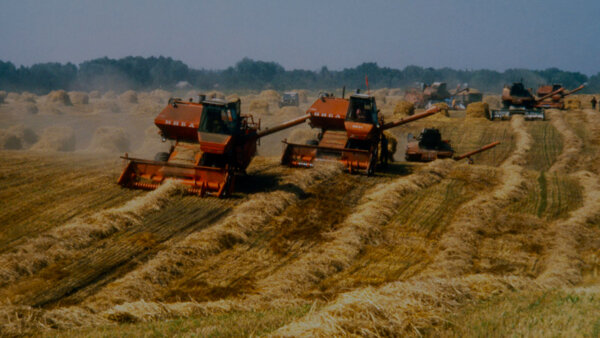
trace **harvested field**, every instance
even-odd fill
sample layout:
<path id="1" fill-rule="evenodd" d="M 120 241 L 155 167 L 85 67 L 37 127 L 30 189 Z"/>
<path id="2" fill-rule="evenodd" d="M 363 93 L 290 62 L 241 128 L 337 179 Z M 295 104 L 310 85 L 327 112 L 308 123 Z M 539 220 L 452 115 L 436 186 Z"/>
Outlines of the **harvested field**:
<path id="1" fill-rule="evenodd" d="M 234 195 L 226 200 L 185 195 L 176 183 L 166 183 L 153 192 L 125 189 L 115 184 L 123 165 L 117 155 L 132 149 L 147 159 L 171 144 L 161 142 L 151 121 L 171 94 L 160 90 L 149 93 L 69 93 L 73 106 L 59 102 L 61 114 L 23 115 L 22 95 L 9 95 L 1 106 L 2 140 L 15 138 L 22 146 L 0 151 L 0 335 L 71 336 L 172 335 L 376 336 L 421 335 L 434 336 L 537 335 L 593 336 L 598 324 L 596 315 L 600 293 L 600 115 L 593 110 L 548 111 L 548 121 L 527 122 L 517 115 L 510 121 L 491 121 L 481 118 L 483 103 L 465 117 L 439 115 L 389 130 L 397 142 L 396 161 L 372 177 L 343 173 L 338 166 L 323 163 L 312 169 L 294 169 L 280 166 L 281 138 L 303 143 L 317 135 L 305 125 L 265 138 L 246 174 L 238 177 Z M 473 158 L 474 165 L 448 160 L 419 164 L 402 162 L 407 133 L 417 134 L 425 127 L 437 127 L 459 154 L 498 140 L 502 144 Z M 257 95 L 242 96 L 244 112 L 250 112 L 250 104 L 266 128 L 301 115 L 307 107 L 276 109 L 277 92 L 265 91 Z M 376 94 L 386 98 L 389 116 L 398 103 L 393 90 L 378 90 Z M 44 111 L 46 101 L 30 96 Z"/>

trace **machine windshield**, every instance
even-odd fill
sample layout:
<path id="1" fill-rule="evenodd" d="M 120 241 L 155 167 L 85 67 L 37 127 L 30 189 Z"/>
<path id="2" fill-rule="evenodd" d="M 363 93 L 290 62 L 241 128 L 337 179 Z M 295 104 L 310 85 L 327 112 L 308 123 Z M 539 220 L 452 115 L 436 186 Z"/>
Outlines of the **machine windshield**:
<path id="1" fill-rule="evenodd" d="M 357 122 L 374 124 L 377 119 L 377 115 L 374 101 L 367 99 L 351 99 L 349 109 L 346 120 L 354 122 Z"/>
<path id="2" fill-rule="evenodd" d="M 199 131 L 204 132 L 233 135 L 238 128 L 239 117 L 234 105 L 228 105 L 226 106 L 206 106 L 202 114 L 202 119 L 200 124 Z"/>

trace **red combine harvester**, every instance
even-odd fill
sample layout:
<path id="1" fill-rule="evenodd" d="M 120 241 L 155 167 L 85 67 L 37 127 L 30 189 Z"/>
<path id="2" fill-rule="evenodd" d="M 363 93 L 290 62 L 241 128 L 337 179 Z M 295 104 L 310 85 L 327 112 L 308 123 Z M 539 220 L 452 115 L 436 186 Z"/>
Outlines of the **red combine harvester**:
<path id="1" fill-rule="evenodd" d="M 558 84 L 540 86 L 537 91 L 537 97 L 542 97 L 545 99 L 538 101 L 535 105 L 535 107 L 540 108 L 551 108 L 563 110 L 565 106 L 564 98 L 577 92 L 585 88 L 586 84 L 583 84 L 578 87 L 574 89 L 569 91 L 565 89 L 562 85 Z"/>
<path id="2" fill-rule="evenodd" d="M 170 99 L 168 104 L 155 119 L 155 125 L 159 128 L 163 141 L 170 140 L 174 142 L 169 152 L 157 153 L 154 160 L 131 158 L 126 154 L 121 157 L 128 162 L 117 183 L 125 187 L 151 190 L 156 188 L 167 178 L 176 179 L 188 186 L 187 191 L 201 196 L 208 195 L 220 197 L 233 192 L 235 173 L 243 173 L 256 153 L 257 142 L 260 138 L 304 122 L 310 116 L 304 116 L 284 123 L 273 128 L 260 131 L 260 122 L 255 123 L 252 116 L 241 114 L 241 105 L 240 100 L 229 102 L 216 99 L 207 100 L 202 94 L 198 102 L 186 102 L 179 99 Z"/>
<path id="3" fill-rule="evenodd" d="M 358 93 L 353 95 L 349 99 L 337 98 L 332 95 L 323 95 L 308 109 L 307 113 L 310 118 L 310 127 L 322 129 L 317 139 L 309 141 L 305 144 L 295 144 L 284 141 L 285 147 L 282 158 L 282 164 L 294 167 L 312 167 L 316 161 L 333 161 L 342 163 L 350 173 L 363 172 L 369 175 L 374 174 L 377 161 L 379 143 L 384 152 L 387 148 L 386 140 L 383 131 L 400 125 L 426 117 L 438 112 L 440 108 L 434 107 L 423 113 L 415 115 L 389 123 L 385 123 L 379 113 L 373 96 Z"/>
<path id="4" fill-rule="evenodd" d="M 501 143 L 498 141 L 491 143 L 480 148 L 464 154 L 452 157 L 455 152 L 451 145 L 449 140 L 443 140 L 438 129 L 434 128 L 425 128 L 417 138 L 409 134 L 407 144 L 405 155 L 405 160 L 413 162 L 429 162 L 438 159 L 452 158 L 457 161 L 467 158 L 469 163 L 473 163 L 471 156 L 492 148 Z"/>

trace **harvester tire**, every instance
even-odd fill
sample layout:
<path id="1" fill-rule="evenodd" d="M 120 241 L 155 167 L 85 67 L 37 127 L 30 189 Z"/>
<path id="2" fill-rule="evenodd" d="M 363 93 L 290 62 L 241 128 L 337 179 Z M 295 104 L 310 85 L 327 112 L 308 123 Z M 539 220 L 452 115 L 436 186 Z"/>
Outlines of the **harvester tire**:
<path id="1" fill-rule="evenodd" d="M 170 154 L 166 152 L 157 152 L 154 158 L 155 161 L 166 162 L 168 161 Z"/>

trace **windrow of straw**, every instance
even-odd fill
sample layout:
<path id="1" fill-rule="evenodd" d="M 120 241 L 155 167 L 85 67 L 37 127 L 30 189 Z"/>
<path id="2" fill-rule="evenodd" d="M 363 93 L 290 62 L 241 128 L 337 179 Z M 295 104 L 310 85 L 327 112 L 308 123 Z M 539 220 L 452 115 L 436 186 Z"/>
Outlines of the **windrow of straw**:
<path id="1" fill-rule="evenodd" d="M 334 165 L 323 165 L 304 171 L 295 171 L 281 180 L 281 186 L 295 187 L 295 189 L 283 189 L 270 192 L 254 194 L 250 200 L 236 207 L 230 216 L 214 226 L 190 235 L 172 247 L 162 252 L 138 269 L 133 271 L 122 278 L 108 285 L 94 296 L 87 300 L 87 306 L 95 310 L 109 308 L 116 304 L 137 301 L 143 299 L 148 300 L 157 299 L 170 283 L 183 275 L 190 267 L 202 264 L 202 260 L 226 250 L 235 244 L 244 243 L 257 231 L 272 218 L 279 214 L 288 206 L 297 202 L 301 198 L 300 194 L 316 182 L 332 176 L 340 172 L 339 168 Z"/>
<path id="2" fill-rule="evenodd" d="M 47 310 L 25 306 L 6 305 L 0 307 L 0 336 L 7 336 L 38 335 L 40 331 L 51 329 L 66 330 L 84 326 L 97 326 L 109 324 L 108 320 L 77 307 L 57 308 L 58 309 Z"/>
<path id="3" fill-rule="evenodd" d="M 459 276 L 471 270 L 473 263 L 473 258 L 476 254 L 478 245 L 481 239 L 480 233 L 496 218 L 511 201 L 527 193 L 524 187 L 525 181 L 522 165 L 526 162 L 526 155 L 532 144 L 532 137 L 527 133 L 522 116 L 516 116 L 511 119 L 511 125 L 516 136 L 516 148 L 513 153 L 501 166 L 503 173 L 503 183 L 488 194 L 481 195 L 461 207 L 457 212 L 452 223 L 449 225 L 449 229 L 440 240 L 440 250 L 433 263 L 427 270 L 426 275 L 446 277 L 453 276 Z"/>
<path id="4" fill-rule="evenodd" d="M 425 328 L 430 329 L 443 323 L 443 318 L 465 303 L 510 290 L 527 288 L 529 280 L 517 277 L 500 278 L 487 275 L 475 275 L 461 278 L 437 278 L 389 283 L 379 288 L 367 287 L 340 295 L 334 302 L 315 312 L 311 312 L 299 320 L 281 328 L 271 335 L 277 337 L 295 337 L 302 336 L 321 337 L 344 336 L 367 336 L 371 337 L 388 336 L 422 335 Z"/>
<path id="5" fill-rule="evenodd" d="M 0 256 L 0 288 L 25 276 L 32 275 L 41 269 L 55 262 L 78 254 L 80 250 L 123 229 L 140 223 L 145 214 L 151 210 L 158 210 L 168 202 L 170 196 L 179 191 L 179 183 L 168 181 L 156 190 L 134 199 L 121 206 L 96 213 L 88 217 L 78 219 L 59 227 L 54 228 L 48 232 L 32 239 Z"/>
<path id="6" fill-rule="evenodd" d="M 70 126 L 50 126 L 45 128 L 38 140 L 31 148 L 31 150 L 40 151 L 74 151 L 76 145 L 75 132 Z"/>
<path id="7" fill-rule="evenodd" d="M 405 195 L 428 187 L 441 181 L 452 169 L 454 162 L 450 160 L 438 160 L 427 165 L 415 174 L 407 177 L 400 178 L 392 182 L 379 185 L 363 196 L 354 213 L 350 214 L 336 230 L 326 235 L 327 239 L 308 253 L 260 282 L 256 287 L 267 301 L 292 296 L 297 296 L 309 287 L 330 275 L 348 267 L 365 246 L 369 244 L 376 244 L 380 238 L 379 228 L 388 222 L 395 213 L 401 202 L 401 197 Z"/>
<path id="8" fill-rule="evenodd" d="M 568 172 L 575 168 L 580 158 L 580 153 L 583 147 L 583 142 L 568 125 L 564 119 L 562 112 L 555 110 L 549 110 L 550 118 L 553 125 L 562 136 L 563 140 L 563 151 L 549 170 L 549 172 Z"/>
<path id="9" fill-rule="evenodd" d="M 588 233 L 586 227 L 590 221 L 600 218 L 600 183 L 597 175 L 587 172 L 579 172 L 575 174 L 584 190 L 583 195 L 583 206 L 572 212 L 569 218 L 559 220 L 551 224 L 550 232 L 554 235 L 542 261 L 543 271 L 537 278 L 538 283 L 547 288 L 554 288 L 568 285 L 570 286 L 578 284 L 582 279 L 581 273 L 582 269 L 582 260 L 578 251 L 581 243 Z M 596 240 L 594 235 L 588 236 L 587 240 Z"/>

